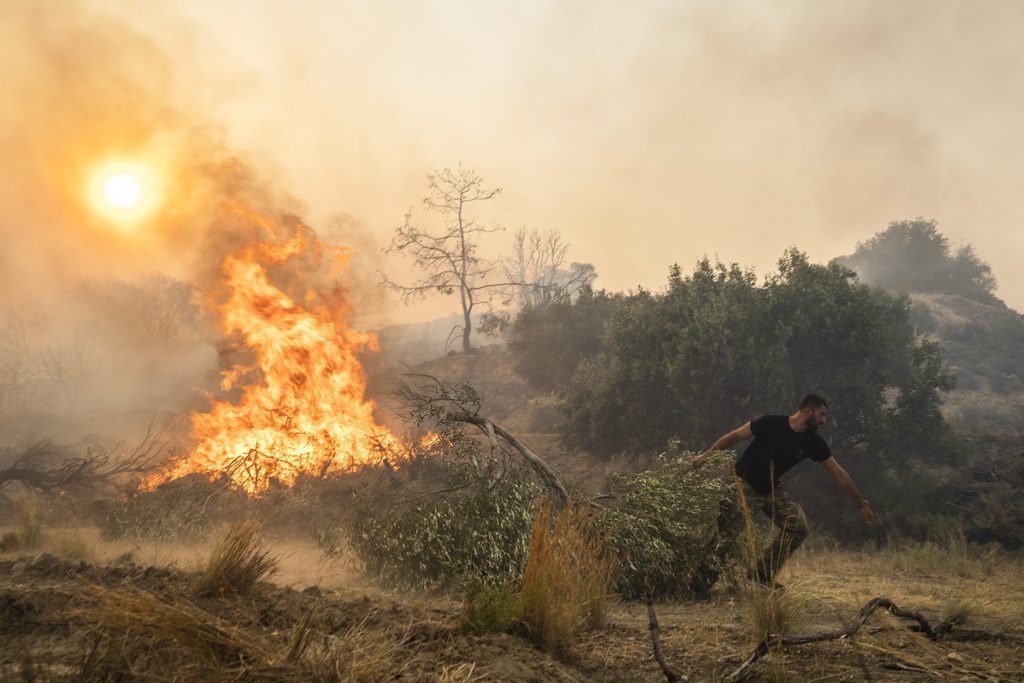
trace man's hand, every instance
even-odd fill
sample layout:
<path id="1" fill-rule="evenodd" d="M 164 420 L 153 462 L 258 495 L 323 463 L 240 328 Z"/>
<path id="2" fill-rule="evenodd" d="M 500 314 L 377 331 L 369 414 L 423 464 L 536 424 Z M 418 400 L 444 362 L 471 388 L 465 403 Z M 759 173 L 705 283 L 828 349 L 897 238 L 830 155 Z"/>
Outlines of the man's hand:
<path id="1" fill-rule="evenodd" d="M 694 469 L 701 467 L 707 460 L 708 456 L 708 452 L 704 452 L 695 456 L 691 459 L 691 464 Z"/>
<path id="2" fill-rule="evenodd" d="M 876 517 L 866 500 L 859 504 L 859 512 L 865 524 L 870 527 L 873 527 L 876 522 Z"/>

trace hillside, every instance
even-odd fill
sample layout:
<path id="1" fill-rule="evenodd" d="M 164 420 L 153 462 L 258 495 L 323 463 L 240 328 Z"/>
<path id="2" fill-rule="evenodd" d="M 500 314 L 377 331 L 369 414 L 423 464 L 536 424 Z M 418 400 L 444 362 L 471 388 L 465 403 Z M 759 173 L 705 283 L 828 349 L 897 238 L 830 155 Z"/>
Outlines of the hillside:
<path id="1" fill-rule="evenodd" d="M 956 373 L 958 386 L 945 397 L 944 411 L 957 427 L 963 430 L 1002 433 L 1019 433 L 1024 431 L 1024 337 L 1024 316 L 1000 303 L 987 303 L 956 295 L 936 293 L 914 293 L 910 295 L 915 326 L 930 338 L 942 344 L 946 350 L 947 360 Z"/>

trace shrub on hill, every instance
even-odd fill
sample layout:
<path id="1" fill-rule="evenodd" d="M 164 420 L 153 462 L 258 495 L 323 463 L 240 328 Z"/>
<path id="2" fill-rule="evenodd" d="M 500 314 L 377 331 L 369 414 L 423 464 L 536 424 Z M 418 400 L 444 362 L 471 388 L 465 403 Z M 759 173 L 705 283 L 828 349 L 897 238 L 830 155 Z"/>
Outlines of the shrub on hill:
<path id="1" fill-rule="evenodd" d="M 852 255 L 838 258 L 834 260 L 853 269 L 864 281 L 891 291 L 914 292 L 937 292 L 958 295 L 988 303 L 999 302 L 993 293 L 996 285 L 990 266 L 979 259 L 971 246 L 965 245 L 952 252 L 947 238 L 938 232 L 936 221 L 917 218 L 913 220 L 895 221 L 864 243 L 859 244 Z"/>

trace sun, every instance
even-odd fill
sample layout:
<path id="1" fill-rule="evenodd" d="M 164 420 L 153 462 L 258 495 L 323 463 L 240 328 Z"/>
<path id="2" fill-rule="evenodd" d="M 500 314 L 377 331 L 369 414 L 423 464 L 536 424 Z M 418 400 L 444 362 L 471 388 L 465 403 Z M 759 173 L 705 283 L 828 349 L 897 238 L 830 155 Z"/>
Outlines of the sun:
<path id="1" fill-rule="evenodd" d="M 89 195 L 93 209 L 102 216 L 120 229 L 135 229 L 142 220 L 154 212 L 162 202 L 160 189 L 156 174 L 148 165 L 135 161 L 115 161 L 100 165 L 94 170 L 89 183 Z"/>
<path id="2" fill-rule="evenodd" d="M 113 206 L 120 209 L 129 209 L 138 205 L 143 200 L 143 191 L 142 184 L 137 176 L 131 173 L 119 173 L 109 178 L 104 184 L 103 191 L 105 199 Z"/>

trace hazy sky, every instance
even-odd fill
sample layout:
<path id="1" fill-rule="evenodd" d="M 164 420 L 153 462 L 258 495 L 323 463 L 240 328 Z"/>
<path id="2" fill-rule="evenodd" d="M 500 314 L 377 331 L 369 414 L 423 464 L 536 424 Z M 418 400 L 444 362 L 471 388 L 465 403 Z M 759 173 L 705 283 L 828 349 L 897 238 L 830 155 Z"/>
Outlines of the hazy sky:
<path id="1" fill-rule="evenodd" d="M 505 190 L 479 217 L 510 227 L 556 228 L 572 246 L 570 258 L 595 264 L 603 288 L 660 287 L 673 261 L 689 267 L 704 254 L 770 271 L 785 248 L 794 244 L 819 262 L 848 252 L 895 219 L 934 218 L 953 244 L 970 243 L 994 269 L 1001 297 L 1018 310 L 1024 309 L 1024 229 L 1024 161 L 1024 2 L 996 1 L 658 2 L 535 1 L 393 2 L 190 0 L 160 3 L 105 0 L 85 3 L 0 0 L 0 8 L 34 14 L 24 53 L 6 47 L 4 69 L 29 73 L 41 35 L 57 60 L 80 23 L 96 43 L 74 44 L 74 57 L 108 93 L 124 80 L 135 98 L 161 99 L 161 115 L 220 128 L 228 143 L 278 191 L 304 205 L 315 228 L 328 237 L 357 234 L 365 287 L 389 237 L 409 207 L 426 224 L 419 204 L 428 171 L 462 162 Z M 365 313 L 367 323 L 420 319 L 456 309 L 454 298 L 439 305 Z M 49 114 L 22 115 L 19 101 L 5 95 L 4 117 L 25 126 Z M 33 79 L 38 90 L 61 86 Z"/>

